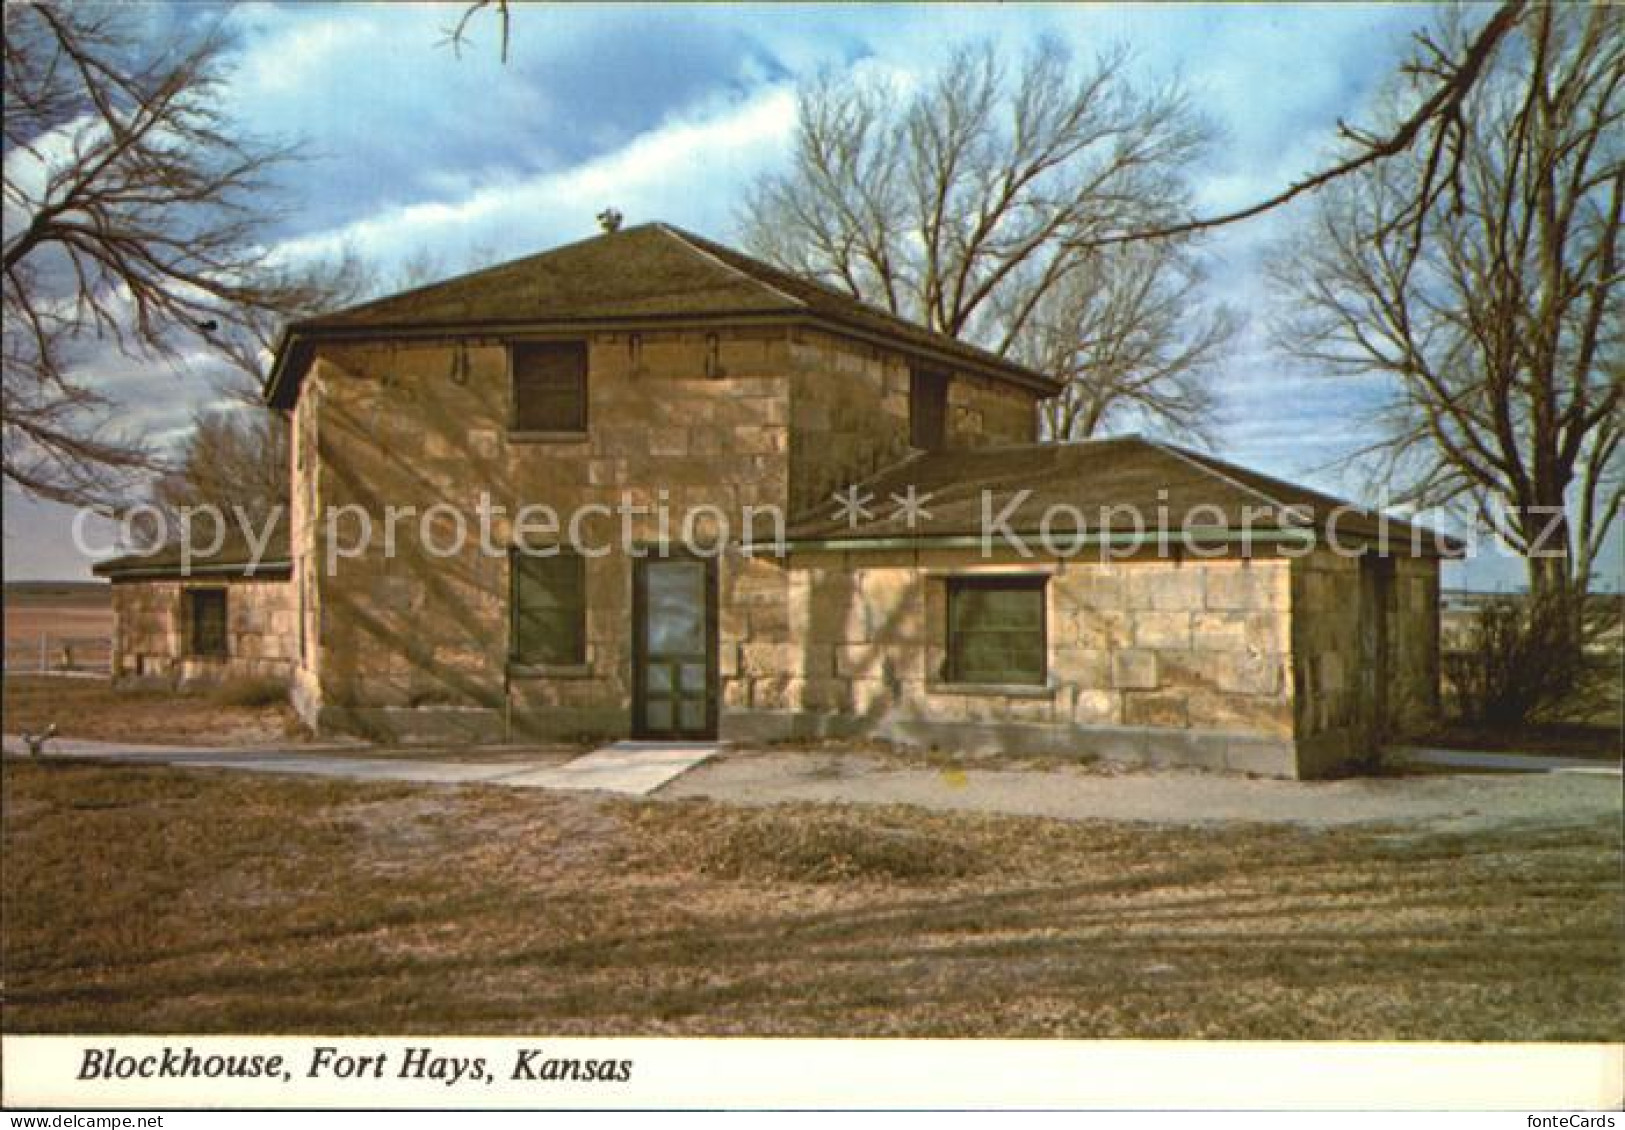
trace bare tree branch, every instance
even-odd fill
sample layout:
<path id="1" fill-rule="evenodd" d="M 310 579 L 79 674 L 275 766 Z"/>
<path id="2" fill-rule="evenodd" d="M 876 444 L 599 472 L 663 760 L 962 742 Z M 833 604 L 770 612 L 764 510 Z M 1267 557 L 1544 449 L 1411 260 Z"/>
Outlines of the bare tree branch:
<path id="1" fill-rule="evenodd" d="M 1278 328 L 1278 339 L 1289 352 L 1338 374 L 1383 374 L 1394 389 L 1377 454 L 1388 477 L 1407 483 L 1409 499 L 1425 504 L 1464 502 L 1509 545 L 1527 554 L 1531 591 L 1564 600 L 1586 593 L 1600 551 L 1621 510 L 1621 434 L 1625 424 L 1625 361 L 1619 262 L 1625 182 L 1625 15 L 1619 8 L 1536 7 L 1459 106 L 1448 196 L 1427 193 L 1441 174 L 1431 153 L 1411 152 L 1366 168 L 1329 191 L 1282 257 L 1277 274 L 1297 313 Z M 1437 38 L 1426 38 L 1434 58 L 1448 58 L 1469 35 L 1448 16 Z"/>
<path id="2" fill-rule="evenodd" d="M 510 40 L 510 17 L 509 0 L 475 0 L 465 6 L 455 24 L 445 30 L 444 37 L 438 45 L 450 47 L 454 54 L 460 57 L 462 49 L 468 41 L 469 26 L 476 17 L 488 10 L 496 12 L 498 20 L 500 37 L 499 42 L 500 61 L 505 65 L 508 61 Z"/>
<path id="3" fill-rule="evenodd" d="M 1013 68 L 987 43 L 962 48 L 908 97 L 886 84 L 825 75 L 801 91 L 793 166 L 756 182 L 741 217 L 745 243 L 757 254 L 945 333 L 1020 359 L 1079 387 L 1066 397 L 1065 419 L 1050 420 L 1052 435 L 1077 438 L 1121 417 L 1193 435 L 1210 403 L 1199 381 L 1232 322 L 1191 310 L 1200 289 L 1187 241 L 1174 240 L 1144 253 L 1086 249 L 1096 234 L 1174 219 L 1187 205 L 1186 171 L 1203 149 L 1207 132 L 1178 89 L 1141 91 L 1128 84 L 1124 52 L 1109 53 L 1079 69 L 1058 42 L 1043 41 Z"/>
<path id="4" fill-rule="evenodd" d="M 266 205 L 270 173 L 297 156 L 291 148 L 242 139 L 218 110 L 231 45 L 219 28 L 182 43 L 147 49 L 138 46 L 126 11 L 107 5 L 10 4 L 5 11 L 5 237 L 0 265 L 4 282 L 4 475 L 31 493 L 61 501 L 113 506 L 128 501 L 132 479 L 160 465 L 159 455 L 114 425 L 115 406 L 99 387 L 108 356 L 162 360 L 199 348 L 226 353 L 265 315 L 297 308 L 304 296 L 263 270 L 261 234 L 274 215 Z"/>
<path id="5" fill-rule="evenodd" d="M 1091 237 L 1082 246 L 1097 247 L 1182 237 L 1252 219 L 1409 150 L 1424 136 L 1429 138 L 1412 211 L 1391 218 L 1393 225 L 1415 224 L 1418 215 L 1431 209 L 1446 191 L 1456 189 L 1466 124 L 1462 108 L 1499 47 L 1512 33 L 1530 8 L 1527 0 L 1504 0 L 1457 57 L 1442 49 L 1424 34 L 1417 38 L 1423 55 L 1404 66 L 1405 73 L 1434 82 L 1414 111 L 1384 132 L 1368 131 L 1339 122 L 1338 134 L 1357 148 L 1351 156 L 1292 183 L 1287 188 L 1249 206 L 1227 212 Z"/>

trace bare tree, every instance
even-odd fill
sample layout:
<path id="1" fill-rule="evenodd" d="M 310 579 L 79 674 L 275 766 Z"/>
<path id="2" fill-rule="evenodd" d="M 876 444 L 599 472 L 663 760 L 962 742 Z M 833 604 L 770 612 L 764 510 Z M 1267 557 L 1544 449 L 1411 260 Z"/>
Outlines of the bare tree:
<path id="1" fill-rule="evenodd" d="M 1204 308 L 1205 272 L 1192 256 L 1176 253 L 1173 244 L 1161 242 L 1104 248 L 1090 254 L 1040 302 L 1025 333 L 1013 343 L 1010 357 L 1065 381 L 1064 391 L 1041 405 L 1042 433 L 1061 442 L 1129 428 L 1171 431 L 1211 443 L 1218 407 L 1209 376 L 1237 329 L 1238 321 L 1223 305 Z"/>
<path id="2" fill-rule="evenodd" d="M 741 217 L 744 241 L 757 254 L 944 333 L 1047 365 L 1061 379 L 1079 378 L 1093 360 L 1121 359 L 1131 350 L 1161 358 L 1159 366 L 1131 365 L 1141 388 L 1194 377 L 1177 360 L 1203 354 L 1169 342 L 1099 341 L 1055 352 L 1068 327 L 1186 338 L 1188 325 L 1143 316 L 1167 289 L 1158 276 L 1187 268 L 1185 244 L 1172 240 L 1154 253 L 1110 256 L 1114 264 L 1132 263 L 1137 273 L 1103 300 L 1094 288 L 1107 276 L 1104 255 L 1083 245 L 1109 232 L 1173 221 L 1188 210 L 1186 171 L 1205 146 L 1206 131 L 1178 89 L 1138 91 L 1128 82 L 1124 52 L 1107 54 L 1078 70 L 1061 44 L 1044 39 L 1012 71 L 989 43 L 961 48 L 917 90 L 906 93 L 883 83 L 826 75 L 802 91 L 792 167 L 758 180 Z M 1110 414 L 1104 408 L 1071 415 L 1066 434 Z M 1148 395 L 1138 405 L 1155 417 L 1179 398 Z M 1036 350 L 1023 339 L 1041 322 L 1052 340 Z M 1126 392 L 1129 384 L 1104 381 L 1089 396 Z M 1177 428 L 1188 422 L 1176 413 L 1161 422 Z"/>
<path id="3" fill-rule="evenodd" d="M 1337 136 L 1353 148 L 1345 156 L 1253 204 L 1221 213 L 1183 218 L 1175 222 L 1112 233 L 1086 241 L 1086 246 L 1097 247 L 1181 237 L 1237 223 L 1262 215 L 1401 154 L 1420 152 L 1423 172 L 1415 182 L 1409 205 L 1394 221 L 1414 232 L 1422 217 L 1458 188 L 1460 163 L 1469 131 L 1464 107 L 1503 43 L 1511 37 L 1530 11 L 1529 0 L 1503 0 L 1473 34 L 1460 34 L 1447 46 L 1425 31 L 1416 34 L 1417 50 L 1400 70 L 1415 83 L 1414 106 L 1383 129 L 1363 129 L 1338 121 Z"/>
<path id="4" fill-rule="evenodd" d="M 380 274 L 377 268 L 347 245 L 330 258 L 312 259 L 295 263 L 269 262 L 253 268 L 253 276 L 263 288 L 281 295 L 278 307 L 243 308 L 237 321 L 218 335 L 217 348 L 232 370 L 219 390 L 242 405 L 263 407 L 262 391 L 283 325 L 289 321 L 338 309 L 364 300 L 378 291 Z"/>
<path id="5" fill-rule="evenodd" d="M 215 505 L 229 516 L 236 505 L 257 525 L 278 505 L 287 506 L 290 488 L 290 441 L 287 417 L 265 405 L 262 390 L 284 320 L 331 311 L 380 295 L 432 283 L 452 273 L 443 259 L 424 250 L 411 255 L 392 272 L 384 272 L 348 247 L 331 258 L 263 269 L 270 284 L 299 300 L 283 311 L 254 310 L 221 347 L 232 368 L 216 389 L 227 403 L 199 413 L 177 455 L 151 485 L 150 500 L 172 513 L 182 506 Z M 475 243 L 462 256 L 463 269 L 471 271 L 490 264 L 498 255 L 492 246 Z"/>
<path id="6" fill-rule="evenodd" d="M 1528 581 L 1536 602 L 1577 610 L 1604 542 L 1619 516 L 1623 498 L 1620 452 L 1625 381 L 1621 313 L 1621 210 L 1625 176 L 1625 12 L 1616 7 L 1536 7 L 1461 108 L 1454 190 L 1417 216 L 1418 189 L 1434 175 L 1428 155 L 1417 153 L 1371 166 L 1335 187 L 1283 257 L 1279 275 L 1298 312 L 1280 328 L 1281 342 L 1298 356 L 1340 374 L 1381 374 L 1395 390 L 1379 448 L 1385 473 L 1406 485 L 1414 502 L 1465 505 L 1528 559 Z M 1468 34 L 1448 17 L 1440 37 L 1459 44 Z"/>
<path id="7" fill-rule="evenodd" d="M 287 506 L 291 483 L 289 422 L 285 414 L 266 406 L 262 392 L 284 320 L 321 313 L 360 301 L 378 290 L 378 272 L 348 247 L 333 258 L 289 266 L 267 266 L 259 272 L 268 285 L 289 296 L 289 305 L 278 311 L 262 308 L 246 311 L 241 322 L 219 345 L 230 370 L 216 387 L 228 404 L 196 414 L 190 434 L 150 487 L 151 501 L 172 513 L 182 506 L 215 505 L 229 516 L 235 504 L 258 525 L 276 506 Z"/>
<path id="8" fill-rule="evenodd" d="M 284 416 L 259 406 L 242 405 L 199 414 L 171 469 L 153 481 L 151 501 L 172 514 L 184 507 L 214 506 L 229 520 L 239 513 L 258 530 L 270 515 L 284 511 L 290 488 L 288 427 Z"/>
<path id="9" fill-rule="evenodd" d="M 114 428 L 114 406 L 90 360 L 97 349 L 127 358 L 166 358 L 198 347 L 229 351 L 264 313 L 297 309 L 309 297 L 262 270 L 260 238 L 267 221 L 268 175 L 294 155 L 289 149 L 241 138 L 219 112 L 230 44 L 219 29 L 164 48 L 144 47 L 130 25 L 131 11 L 111 5 L 8 4 L 5 14 L 4 343 L 4 476 L 35 496 L 71 503 L 118 505 L 133 480 L 159 463 L 145 443 Z"/>
<path id="10" fill-rule="evenodd" d="M 1462 108 L 1501 45 L 1512 35 L 1531 8 L 1530 0 L 1502 0 L 1458 50 L 1447 50 L 1425 32 L 1417 35 L 1417 51 L 1403 69 L 1418 80 L 1419 94 L 1413 109 L 1382 131 L 1364 129 L 1339 121 L 1337 135 L 1353 148 L 1344 157 L 1245 207 L 1203 216 L 1188 216 L 1122 231 L 1096 232 L 1077 239 L 1079 248 L 1096 248 L 1182 237 L 1255 218 L 1391 157 L 1421 148 L 1428 172 L 1417 185 L 1410 216 L 1412 224 L 1455 187 L 1465 121 Z M 483 12 L 494 11 L 498 18 L 501 61 L 508 62 L 511 8 L 507 0 L 471 0 L 441 41 L 459 55 L 472 22 Z"/>

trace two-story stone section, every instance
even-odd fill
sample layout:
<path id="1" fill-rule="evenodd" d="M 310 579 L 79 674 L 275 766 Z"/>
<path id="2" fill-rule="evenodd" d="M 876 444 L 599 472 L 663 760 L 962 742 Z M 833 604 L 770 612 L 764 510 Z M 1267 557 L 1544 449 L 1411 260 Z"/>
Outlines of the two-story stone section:
<path id="1" fill-rule="evenodd" d="M 310 726 L 392 739 L 522 740 L 528 737 L 764 738 L 869 734 L 906 742 L 1186 762 L 1291 776 L 1323 773 L 1430 719 L 1437 685 L 1437 541 L 1408 527 L 1351 510 L 1336 529 L 1335 501 L 1175 448 L 1132 439 L 1053 447 L 1036 443 L 1037 402 L 1058 390 L 1046 377 L 669 226 L 648 224 L 288 327 L 266 393 L 292 420 L 293 486 L 287 550 L 292 698 Z"/>

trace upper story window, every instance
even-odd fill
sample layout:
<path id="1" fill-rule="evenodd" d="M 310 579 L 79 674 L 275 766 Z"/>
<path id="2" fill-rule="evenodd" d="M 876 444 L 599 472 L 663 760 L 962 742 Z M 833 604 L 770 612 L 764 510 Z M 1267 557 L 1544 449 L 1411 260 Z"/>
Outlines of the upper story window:
<path id="1" fill-rule="evenodd" d="M 228 655 L 227 612 L 227 595 L 225 589 L 195 589 L 186 591 L 189 653 L 199 657 L 224 658 Z"/>
<path id="2" fill-rule="evenodd" d="M 513 394 L 512 428 L 521 432 L 584 432 L 587 426 L 587 348 L 585 342 L 517 342 L 510 345 Z"/>
<path id="3" fill-rule="evenodd" d="M 945 444 L 947 411 L 948 374 L 936 371 L 915 369 L 910 372 L 910 443 L 912 447 L 928 451 L 941 449 Z"/>
<path id="4" fill-rule="evenodd" d="M 947 681 L 958 684 L 1043 685 L 1047 678 L 1047 641 L 1045 607 L 1046 578 L 1039 576 L 983 576 L 949 578 L 948 587 Z"/>

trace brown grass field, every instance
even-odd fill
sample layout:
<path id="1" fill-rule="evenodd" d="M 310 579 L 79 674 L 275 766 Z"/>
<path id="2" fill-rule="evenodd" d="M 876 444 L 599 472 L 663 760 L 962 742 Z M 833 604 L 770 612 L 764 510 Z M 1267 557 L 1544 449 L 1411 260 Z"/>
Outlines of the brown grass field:
<path id="1" fill-rule="evenodd" d="M 61 737 L 138 743 L 198 745 L 284 744 L 305 739 L 293 711 L 287 705 L 243 706 L 232 700 L 238 684 L 181 693 L 161 688 L 114 688 L 106 679 L 66 679 L 57 677 L 15 676 L 4 679 L 3 702 L 6 732 L 39 732 L 54 722 Z"/>
<path id="2" fill-rule="evenodd" d="M 368 784 L 108 765 L 8 761 L 3 772 L 4 1028 L 7 1032 L 487 1033 L 1615 1041 L 1625 1037 L 1625 949 L 1618 827 L 1534 828 L 1473 836 L 1368 828 L 1315 833 L 1282 826 L 1165 827 L 806 806 L 747 811 L 703 802 L 636 802 L 528 791 Z"/>
<path id="3" fill-rule="evenodd" d="M 6 584 L 3 597 L 5 660 L 7 671 L 39 669 L 41 636 L 47 636 L 46 663 L 51 668 L 63 663 L 62 643 L 72 644 L 74 666 L 107 667 L 115 624 L 110 588 L 107 584 L 32 582 Z"/>

